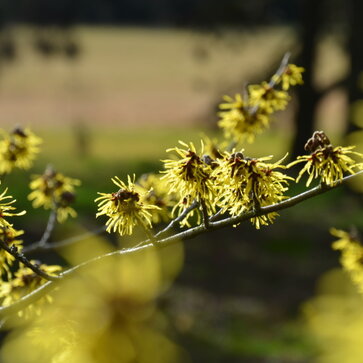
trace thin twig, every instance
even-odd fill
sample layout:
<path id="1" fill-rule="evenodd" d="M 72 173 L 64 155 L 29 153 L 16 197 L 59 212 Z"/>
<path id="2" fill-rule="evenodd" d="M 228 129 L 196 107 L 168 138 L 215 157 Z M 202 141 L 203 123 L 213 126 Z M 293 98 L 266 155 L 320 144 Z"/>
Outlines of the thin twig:
<path id="1" fill-rule="evenodd" d="M 224 210 L 221 208 L 220 210 L 213 215 L 211 216 L 209 220 L 212 222 L 217 220 L 220 215 L 223 214 Z"/>
<path id="2" fill-rule="evenodd" d="M 145 233 L 148 238 L 148 241 L 146 241 L 146 243 L 149 242 L 149 241 L 154 245 L 156 246 L 157 240 L 152 232 L 148 227 L 144 221 L 139 217 L 137 217 L 137 218 L 143 229 Z"/>
<path id="3" fill-rule="evenodd" d="M 84 233 L 79 235 L 64 239 L 64 240 L 53 242 L 48 242 L 40 246 L 38 241 L 30 245 L 26 246 L 21 251 L 26 254 L 30 254 L 48 251 L 68 246 L 77 242 L 79 242 L 95 235 L 98 235 L 106 231 L 106 225 L 101 227 Z"/>
<path id="4" fill-rule="evenodd" d="M 269 87 L 272 88 L 274 88 L 279 77 L 284 73 L 289 61 L 291 54 L 290 52 L 286 52 L 277 70 L 274 75 L 278 77 L 272 77 L 269 83 Z"/>
<path id="5" fill-rule="evenodd" d="M 277 70 L 271 78 L 268 84 L 269 89 L 270 88 L 274 88 L 275 87 L 280 76 L 282 75 L 286 68 L 288 64 L 290 56 L 291 55 L 290 52 L 286 52 Z M 259 107 L 259 105 L 258 104 L 253 107 L 249 111 L 251 115 L 254 115 L 257 111 Z"/>
<path id="6" fill-rule="evenodd" d="M 52 209 L 48 219 L 48 222 L 45 230 L 41 239 L 36 243 L 40 246 L 41 246 L 45 245 L 48 241 L 55 227 L 57 219 L 57 211 L 56 209 Z"/>
<path id="7" fill-rule="evenodd" d="M 228 226 L 235 225 L 252 218 L 289 208 L 306 200 L 316 196 L 322 194 L 343 184 L 355 177 L 363 174 L 363 170 L 358 173 L 344 177 L 342 180 L 329 187 L 320 185 L 310 189 L 300 194 L 273 205 L 262 207 L 257 211 L 253 210 L 245 212 L 238 216 L 232 217 L 228 217 L 219 221 L 214 222 L 210 222 L 208 231 L 220 229 Z M 113 256 L 131 254 L 143 250 L 155 248 L 154 244 L 150 243 L 139 246 L 117 250 L 108 254 L 102 255 L 71 268 L 59 274 L 56 281 L 49 281 L 35 290 L 20 299 L 12 305 L 4 307 L 0 307 L 0 317 L 17 312 L 32 303 L 36 301 L 46 293 L 50 291 L 56 287 L 59 281 L 71 275 L 81 268 L 85 267 L 97 261 L 103 260 Z M 181 232 L 158 241 L 158 247 L 165 247 L 179 242 L 183 240 L 187 240 L 192 238 L 207 231 L 203 225 L 201 225 Z"/>
<path id="8" fill-rule="evenodd" d="M 176 218 L 171 221 L 164 229 L 158 232 L 155 236 L 157 238 L 168 232 L 176 226 L 193 210 L 198 207 L 199 203 L 196 201 L 194 201 L 189 207 L 185 208 L 181 214 Z"/>
<path id="9" fill-rule="evenodd" d="M 11 255 L 18 261 L 25 265 L 27 267 L 31 269 L 34 273 L 47 280 L 51 281 L 55 281 L 61 278 L 58 276 L 52 276 L 48 274 L 42 270 L 35 264 L 31 263 L 25 256 L 24 254 L 18 251 L 18 249 L 15 245 L 11 246 L 9 246 L 6 242 L 1 239 L 0 240 L 0 247 L 10 254 Z"/>
<path id="10" fill-rule="evenodd" d="M 207 229 L 209 228 L 209 219 L 207 207 L 204 200 L 201 197 L 201 202 L 200 202 L 202 210 L 203 219 L 203 223 L 206 230 Z"/>

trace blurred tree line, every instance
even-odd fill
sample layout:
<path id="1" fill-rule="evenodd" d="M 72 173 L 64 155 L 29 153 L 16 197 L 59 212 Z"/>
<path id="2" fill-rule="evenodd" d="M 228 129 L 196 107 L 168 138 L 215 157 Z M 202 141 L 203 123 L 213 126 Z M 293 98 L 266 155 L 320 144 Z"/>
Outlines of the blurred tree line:
<path id="1" fill-rule="evenodd" d="M 80 47 L 72 35 L 72 26 L 80 23 L 87 24 L 112 24 L 185 27 L 217 33 L 220 27 L 226 26 L 239 28 L 278 24 L 289 24 L 298 34 L 294 58 L 294 62 L 306 68 L 305 85 L 298 90 L 298 104 L 295 119 L 296 132 L 291 155 L 300 154 L 305 142 L 311 135 L 315 127 L 316 112 L 322 99 L 332 91 L 338 88 L 344 90 L 348 96 L 349 104 L 363 98 L 362 90 L 357 81 L 363 68 L 363 51 L 360 39 L 363 33 L 363 24 L 360 19 L 363 9 L 363 2 L 359 0 L 226 0 L 222 2 L 218 0 L 86 0 L 0 0 L 0 65 L 15 58 L 17 54 L 16 44 L 10 30 L 12 24 L 23 23 L 34 25 L 37 29 L 34 33 L 34 48 L 45 56 L 61 53 L 69 58 L 76 58 L 80 52 Z M 335 80 L 324 89 L 319 89 L 316 83 L 316 70 L 317 47 L 323 36 L 330 33 L 335 34 L 348 57 L 350 67 L 343 79 Z M 351 120 L 350 110 L 347 116 L 346 133 L 356 129 Z M 282 55 L 278 54 L 276 59 L 280 60 Z"/>
<path id="2" fill-rule="evenodd" d="M 43 25 L 56 24 L 62 26 L 68 26 L 74 23 L 109 24 L 143 24 L 193 26 L 200 26 L 222 24 L 249 25 L 274 21 L 293 21 L 296 17 L 295 8 L 298 0 L 262 0 L 258 1 L 248 0 L 226 0 L 222 2 L 215 0 L 156 0 L 152 1 L 146 0 L 80 0 L 76 1 L 68 0 L 1 0 L 1 22 L 22 22 Z"/>

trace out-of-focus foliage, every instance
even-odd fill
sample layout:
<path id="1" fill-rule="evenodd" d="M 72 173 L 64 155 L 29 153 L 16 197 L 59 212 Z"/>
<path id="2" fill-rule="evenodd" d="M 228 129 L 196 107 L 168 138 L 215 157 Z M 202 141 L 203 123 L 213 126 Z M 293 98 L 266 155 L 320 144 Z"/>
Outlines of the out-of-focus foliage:
<path id="1" fill-rule="evenodd" d="M 5 341 L 1 356 L 3 362 L 46 363 L 50 362 L 99 363 L 145 362 L 160 363 L 189 362 L 186 354 L 164 334 L 168 329 L 168 324 L 162 313 L 156 306 L 156 299 L 159 295 L 177 275 L 183 260 L 183 251 L 181 245 L 175 245 L 161 252 L 148 250 L 125 256 L 118 255 L 110 256 L 106 261 L 96 262 L 86 268 L 80 270 L 73 276 L 62 283 L 53 295 L 54 303 L 44 308 L 41 315 L 34 318 L 27 324 L 14 329 Z M 83 254 L 79 249 L 75 253 L 79 256 Z M 171 257 L 173 264 L 168 263 Z M 99 244 L 99 250 L 104 248 Z"/>
<path id="2" fill-rule="evenodd" d="M 363 354 L 363 345 L 361 344 L 363 333 L 363 298 L 357 291 L 356 287 L 352 284 L 348 276 L 340 268 L 326 273 L 319 281 L 317 295 L 304 305 L 303 310 L 306 323 L 306 333 L 312 343 L 316 348 L 316 358 L 313 360 L 318 363 L 339 363 L 343 362 L 356 363 L 361 363 Z"/>

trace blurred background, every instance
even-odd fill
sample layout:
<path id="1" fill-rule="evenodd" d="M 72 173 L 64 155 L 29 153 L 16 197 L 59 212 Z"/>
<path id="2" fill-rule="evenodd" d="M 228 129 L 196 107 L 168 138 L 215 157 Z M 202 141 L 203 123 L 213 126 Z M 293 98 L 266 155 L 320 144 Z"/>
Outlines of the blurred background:
<path id="1" fill-rule="evenodd" d="M 287 51 L 291 52 L 291 62 L 306 68 L 304 86 L 296 88 L 288 110 L 278 115 L 271 129 L 245 148 L 248 154 L 255 157 L 273 154 L 277 159 L 289 151 L 291 156 L 302 154 L 304 144 L 314 130 L 323 129 L 335 143 L 363 145 L 361 134 L 363 87 L 362 68 L 363 2 L 358 0 L 224 0 L 154 0 L 87 0 L 0 0 L 0 120 L 2 128 L 9 130 L 18 125 L 31 128 L 44 140 L 43 151 L 31 173 L 41 173 L 49 162 L 59 171 L 82 180 L 77 201 L 79 220 L 56 229 L 58 239 L 74 234 L 74 230 L 91 229 L 98 225 L 94 219 L 96 191 L 109 192 L 113 190 L 110 177 L 159 171 L 166 148 L 175 146 L 178 140 L 198 142 L 201 132 L 217 135 L 217 109 L 223 95 L 241 92 L 245 84 L 262 82 L 271 76 Z M 311 362 L 319 350 L 302 328 L 301 305 L 315 294 L 315 286 L 321 274 L 338 265 L 338 255 L 330 250 L 329 227 L 363 226 L 359 182 L 351 189 L 341 188 L 283 212 L 272 226 L 256 232 L 248 223 L 235 229 L 219 231 L 186 243 L 184 267 L 173 287 L 161 297 L 162 307 L 170 321 L 172 339 L 187 351 L 193 362 Z M 6 180 L 20 208 L 30 209 L 26 198 L 29 175 L 17 171 Z M 22 218 L 29 240 L 37 239 L 46 223 L 46 212 L 35 211 Z M 291 195 L 303 188 L 293 186 Z"/>

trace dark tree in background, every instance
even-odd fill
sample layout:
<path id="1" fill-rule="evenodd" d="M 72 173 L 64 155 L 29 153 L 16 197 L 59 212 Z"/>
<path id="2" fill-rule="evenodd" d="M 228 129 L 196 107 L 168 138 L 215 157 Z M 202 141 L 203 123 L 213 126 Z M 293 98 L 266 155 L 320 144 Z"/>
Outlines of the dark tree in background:
<path id="1" fill-rule="evenodd" d="M 348 48 L 350 72 L 347 78 L 348 98 L 350 106 L 351 105 L 358 100 L 363 100 L 363 90 L 362 85 L 359 85 L 358 81 L 363 72 L 363 44 L 362 40 L 363 32 L 363 23 L 362 19 L 363 11 L 363 1 L 359 0 L 351 0 L 349 3 L 349 37 Z M 360 129 L 353 123 L 352 114 L 352 108 L 349 109 L 347 128 L 346 131 L 348 133 Z"/>
<path id="2" fill-rule="evenodd" d="M 363 100 L 363 90 L 358 81 L 363 69 L 363 45 L 362 41 L 363 29 L 363 23 L 361 17 L 363 13 L 363 2 L 359 0 L 338 0 L 328 1 L 300 0 L 300 35 L 301 53 L 297 63 L 305 67 L 306 71 L 304 78 L 305 84 L 297 90 L 299 103 L 295 119 L 296 132 L 292 150 L 293 157 L 301 154 L 305 143 L 315 129 L 316 112 L 321 100 L 330 92 L 338 88 L 343 89 L 347 95 L 349 107 L 358 100 Z M 315 66 L 317 54 L 317 46 L 323 35 L 328 33 L 338 34 L 344 39 L 346 55 L 348 59 L 349 68 L 346 75 L 341 79 L 336 80 L 325 88 L 319 90 L 314 82 L 317 70 Z M 352 121 L 352 108 L 348 107 L 348 112 L 346 116 L 345 134 L 359 129 Z"/>
<path id="3" fill-rule="evenodd" d="M 299 42 L 301 45 L 301 51 L 299 58 L 296 62 L 299 66 L 305 67 L 304 80 L 304 86 L 297 88 L 298 105 L 295 120 L 295 135 L 292 148 L 292 157 L 301 155 L 304 145 L 313 133 L 316 109 L 319 101 L 319 95 L 314 82 L 314 76 L 316 56 L 316 48 L 320 30 L 322 25 L 323 16 L 325 8 L 325 1 L 307 0 L 303 0 L 299 2 L 300 23 Z"/>

